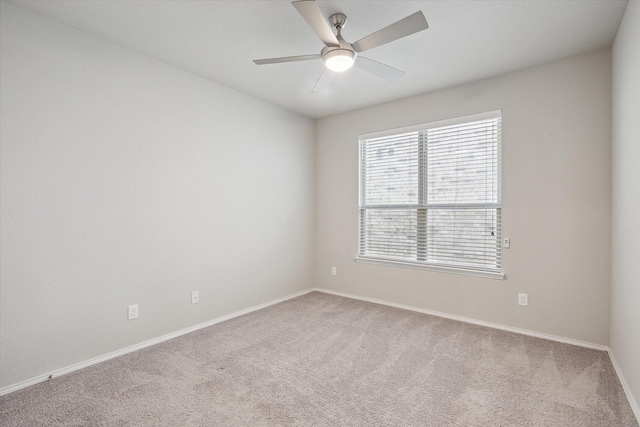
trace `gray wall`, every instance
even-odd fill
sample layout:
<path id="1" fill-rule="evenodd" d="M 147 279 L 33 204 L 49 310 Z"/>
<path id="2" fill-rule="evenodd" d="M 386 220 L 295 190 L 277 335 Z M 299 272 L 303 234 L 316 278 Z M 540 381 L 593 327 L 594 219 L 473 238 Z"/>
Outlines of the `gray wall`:
<path id="1" fill-rule="evenodd" d="M 314 125 L 312 121 L 67 27 L 3 1 L 1 5 L 1 167 L 0 388 L 203 322 L 312 287 L 314 235 Z M 141 318 L 127 322 L 126 306 L 138 303 Z M 200 304 L 190 304 L 190 291 L 200 290 Z"/>
<path id="2" fill-rule="evenodd" d="M 611 53 L 608 49 L 469 84 L 319 120 L 317 124 L 316 159 L 317 248 L 316 283 L 322 288 L 534 331 L 601 345 L 607 345 L 609 326 L 611 138 Z M 503 249 L 503 268 L 507 278 L 503 281 L 353 262 L 357 251 L 358 187 L 358 135 L 365 133 L 497 109 L 503 109 L 503 236 L 511 238 L 511 249 Z M 517 292 L 529 293 L 529 307 L 517 306 Z M 337 266 L 337 276 L 331 276 L 330 266 Z"/>
<path id="3" fill-rule="evenodd" d="M 613 156 L 611 152 L 611 51 L 605 50 L 498 77 L 317 121 L 315 136 L 314 122 L 46 19 L 3 1 L 1 5 L 0 97 L 0 233 L 0 388 L 314 286 L 350 293 L 599 344 L 609 344 L 633 395 L 640 396 L 640 344 L 639 229 L 640 205 L 640 87 L 640 4 L 631 1 L 613 49 Z M 503 229 L 513 246 L 503 251 L 504 281 L 353 263 L 357 248 L 357 134 L 502 108 L 503 112 Z M 126 321 L 126 305 L 140 303 L 140 319 Z M 516 306 L 516 293 L 529 292 L 530 307 Z M 190 305 L 190 291 L 200 290 L 201 303 Z M 330 266 L 338 266 L 338 276 L 330 276 Z"/>
<path id="4" fill-rule="evenodd" d="M 636 417 L 640 415 L 638 404 L 640 400 L 640 2 L 631 1 L 628 5 L 613 48 L 613 159 L 612 200 L 612 282 L 610 348 L 612 354 L 622 370 L 628 393 L 632 393 L 635 404 Z"/>

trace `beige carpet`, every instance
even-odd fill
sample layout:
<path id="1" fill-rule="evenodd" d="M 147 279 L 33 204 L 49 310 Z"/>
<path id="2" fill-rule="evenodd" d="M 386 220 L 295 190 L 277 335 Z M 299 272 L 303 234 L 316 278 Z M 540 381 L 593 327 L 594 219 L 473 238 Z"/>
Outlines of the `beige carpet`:
<path id="1" fill-rule="evenodd" d="M 263 426 L 272 425 L 327 426 L 638 426 L 606 353 L 505 332 L 316 292 L 277 305 L 0 397 L 0 426 L 72 425 L 77 426 L 147 426 Z"/>

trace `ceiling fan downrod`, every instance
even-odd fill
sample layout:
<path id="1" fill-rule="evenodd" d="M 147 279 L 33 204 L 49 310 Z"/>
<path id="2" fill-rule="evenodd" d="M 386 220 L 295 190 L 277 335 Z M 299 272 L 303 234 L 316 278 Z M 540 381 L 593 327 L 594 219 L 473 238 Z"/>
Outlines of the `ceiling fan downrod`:
<path id="1" fill-rule="evenodd" d="M 345 41 L 341 34 L 341 31 L 347 21 L 347 16 L 341 13 L 337 13 L 329 16 L 329 22 L 336 31 L 336 37 L 339 43 L 339 47 L 326 46 L 322 49 L 321 54 L 323 61 L 328 69 L 335 72 L 342 72 L 350 69 L 353 65 L 357 56 L 357 53 L 351 44 Z"/>

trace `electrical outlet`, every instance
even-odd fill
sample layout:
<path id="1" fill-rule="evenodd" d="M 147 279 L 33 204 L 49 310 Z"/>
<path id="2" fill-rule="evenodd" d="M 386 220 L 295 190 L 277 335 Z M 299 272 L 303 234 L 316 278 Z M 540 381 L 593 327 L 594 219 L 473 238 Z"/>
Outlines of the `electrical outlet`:
<path id="1" fill-rule="evenodd" d="M 138 305 L 136 304 L 134 305 L 132 305 L 128 306 L 128 320 L 138 319 Z"/>
<path id="2" fill-rule="evenodd" d="M 503 247 L 506 248 L 510 248 L 510 238 L 504 238 L 503 241 Z"/>
<path id="3" fill-rule="evenodd" d="M 198 303 L 199 301 L 199 291 L 193 291 L 191 294 L 191 300 L 192 304 Z"/>
<path id="4" fill-rule="evenodd" d="M 332 276 L 336 276 L 337 275 L 337 271 L 336 267 L 331 267 L 331 274 Z"/>
<path id="5" fill-rule="evenodd" d="M 523 306 L 528 306 L 528 294 L 523 293 L 519 293 L 518 296 L 518 305 Z"/>

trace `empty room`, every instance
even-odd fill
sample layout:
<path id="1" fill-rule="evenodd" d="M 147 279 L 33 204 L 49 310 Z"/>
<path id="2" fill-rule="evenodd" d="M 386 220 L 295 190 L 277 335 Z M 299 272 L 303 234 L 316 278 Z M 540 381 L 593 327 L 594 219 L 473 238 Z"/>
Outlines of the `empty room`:
<path id="1" fill-rule="evenodd" d="M 638 426 L 640 411 L 640 0 L 422 0 L 418 1 L 256 0 L 0 0 L 0 426 Z"/>

